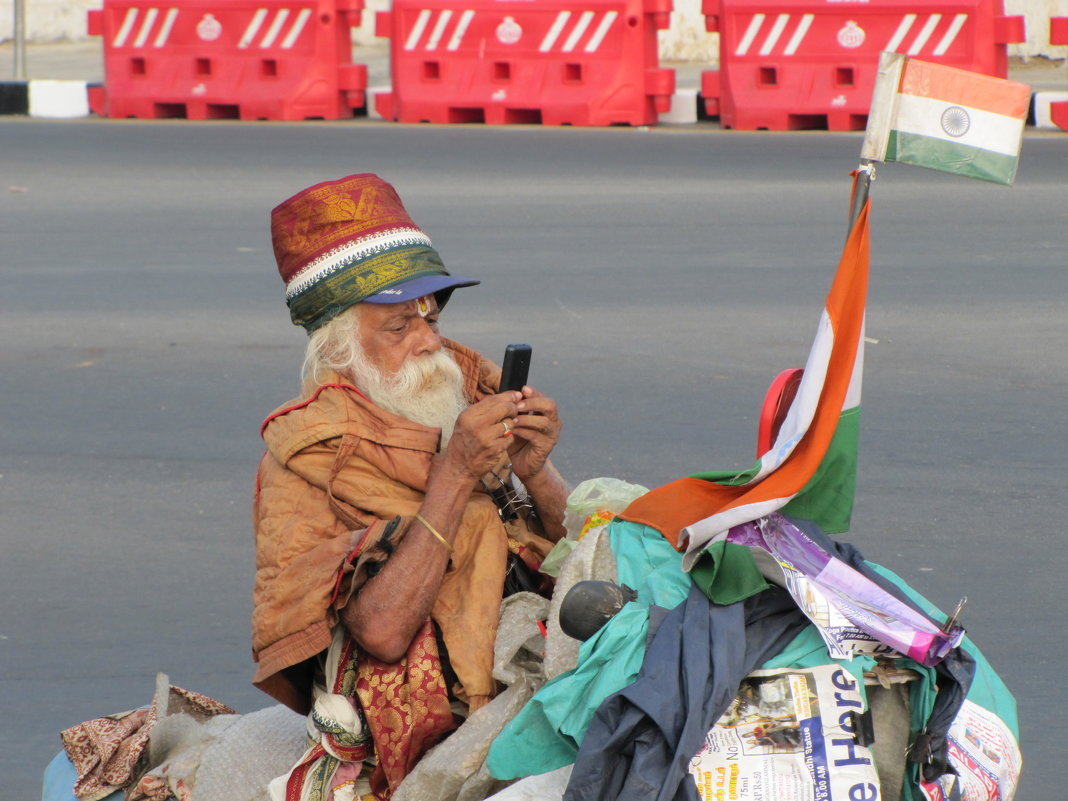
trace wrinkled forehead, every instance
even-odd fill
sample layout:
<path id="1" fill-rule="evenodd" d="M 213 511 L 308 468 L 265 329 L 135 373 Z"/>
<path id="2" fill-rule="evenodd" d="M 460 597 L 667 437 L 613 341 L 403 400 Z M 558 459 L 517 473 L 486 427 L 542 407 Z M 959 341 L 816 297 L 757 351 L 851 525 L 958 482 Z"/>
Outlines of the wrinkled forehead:
<path id="1" fill-rule="evenodd" d="M 428 295 L 415 299 L 392 304 L 372 303 L 361 303 L 361 317 L 376 321 L 393 319 L 424 318 L 438 313 L 439 309 L 437 301 L 433 295 Z"/>

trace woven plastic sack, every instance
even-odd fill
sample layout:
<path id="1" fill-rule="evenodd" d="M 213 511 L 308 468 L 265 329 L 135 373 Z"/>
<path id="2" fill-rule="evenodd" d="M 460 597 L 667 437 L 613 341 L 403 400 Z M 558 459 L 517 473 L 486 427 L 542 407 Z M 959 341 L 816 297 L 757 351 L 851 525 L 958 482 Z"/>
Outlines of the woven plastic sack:
<path id="1" fill-rule="evenodd" d="M 487 801 L 561 801 L 565 791 L 573 769 L 573 765 L 568 765 L 551 772 L 527 777 L 516 782 L 504 790 L 490 797 Z"/>
<path id="2" fill-rule="evenodd" d="M 564 633 L 559 622 L 559 613 L 563 599 L 574 584 L 586 580 L 617 581 L 616 561 L 607 536 L 603 528 L 592 532 L 582 540 L 564 563 L 558 576 L 548 614 L 547 623 L 548 635 L 545 648 L 544 674 L 547 681 L 577 666 L 580 642 Z"/>
<path id="3" fill-rule="evenodd" d="M 267 797 L 267 784 L 274 778 L 287 772 L 300 757 L 306 745 L 306 718 L 282 705 L 276 705 L 258 711 L 238 716 L 204 753 L 193 786 L 192 801 L 261 801 Z"/>
<path id="4" fill-rule="evenodd" d="M 549 601 L 531 593 L 517 593 L 503 601 L 494 656 L 494 678 L 509 686 L 488 704 L 475 712 L 445 740 L 426 754 L 393 794 L 393 801 L 480 801 L 505 786 L 489 775 L 485 762 L 490 744 L 507 722 L 513 718 L 544 681 L 542 666 L 544 638 L 537 623 L 546 617 Z"/>

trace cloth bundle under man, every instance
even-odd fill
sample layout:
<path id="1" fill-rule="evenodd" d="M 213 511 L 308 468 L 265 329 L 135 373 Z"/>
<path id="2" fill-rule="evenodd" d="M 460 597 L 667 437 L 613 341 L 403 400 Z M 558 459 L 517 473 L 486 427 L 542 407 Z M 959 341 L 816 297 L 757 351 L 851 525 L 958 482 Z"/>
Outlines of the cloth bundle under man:
<path id="1" fill-rule="evenodd" d="M 393 187 L 375 175 L 363 174 L 318 184 L 281 203 L 271 214 L 272 238 L 292 320 L 310 333 L 301 394 L 269 415 L 261 431 L 268 449 L 259 466 L 254 506 L 257 557 L 252 634 L 257 686 L 310 718 L 313 746 L 278 790 L 290 797 L 332 797 L 332 788 L 346 785 L 350 794 L 362 772 L 377 799 L 387 799 L 425 751 L 455 728 L 455 710 L 475 710 L 493 697 L 492 655 L 506 572 L 518 558 L 535 567 L 561 535 L 567 486 L 548 459 L 562 428 L 554 401 L 531 388 L 497 394 L 499 369 L 473 351 L 440 336 L 437 318 L 454 289 L 479 283 L 449 274 L 425 233 L 412 222 Z M 516 514 L 499 501 L 512 492 L 511 474 L 525 487 L 533 511 Z"/>

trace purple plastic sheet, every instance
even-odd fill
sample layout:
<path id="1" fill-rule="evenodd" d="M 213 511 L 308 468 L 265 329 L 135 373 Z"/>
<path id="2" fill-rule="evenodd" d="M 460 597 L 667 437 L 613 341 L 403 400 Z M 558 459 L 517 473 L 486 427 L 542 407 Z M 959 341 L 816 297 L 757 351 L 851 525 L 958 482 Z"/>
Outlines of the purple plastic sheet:
<path id="1" fill-rule="evenodd" d="M 963 639 L 964 629 L 954 624 L 947 633 L 918 612 L 888 593 L 877 584 L 823 549 L 806 534 L 782 515 L 773 514 L 767 517 L 731 528 L 726 537 L 727 542 L 763 549 L 777 559 L 786 571 L 792 570 L 808 579 L 823 595 L 824 599 L 855 626 L 870 637 L 926 666 L 933 666 L 942 660 Z M 814 623 L 827 635 L 826 628 L 813 618 Z"/>

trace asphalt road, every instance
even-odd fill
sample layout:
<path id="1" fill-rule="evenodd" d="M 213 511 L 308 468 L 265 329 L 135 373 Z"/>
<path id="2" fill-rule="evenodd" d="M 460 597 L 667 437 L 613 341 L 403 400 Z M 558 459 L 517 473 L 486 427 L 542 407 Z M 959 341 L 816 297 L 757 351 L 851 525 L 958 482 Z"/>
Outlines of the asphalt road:
<path id="1" fill-rule="evenodd" d="M 675 130 L 402 127 L 368 124 L 261 124 L 167 122 L 0 122 L 0 511 L 0 800 L 33 801 L 62 727 L 149 702 L 156 672 L 248 712 L 270 703 L 252 687 L 248 634 L 253 557 L 249 510 L 262 418 L 296 392 L 303 334 L 289 324 L 268 238 L 270 207 L 311 183 L 365 170 L 390 178 L 455 273 L 482 277 L 482 286 L 457 293 L 442 322 L 447 334 L 494 356 L 515 340 L 535 345 L 531 381 L 558 399 L 567 423 L 557 462 L 572 481 L 605 474 L 652 486 L 701 469 L 745 467 L 752 462 L 758 406 L 773 375 L 804 362 L 845 233 L 850 180 L 861 144 L 858 134 L 741 134 L 694 126 Z M 873 253 L 858 493 L 851 540 L 944 608 L 966 595 L 968 631 L 1019 698 L 1025 768 L 1018 800 L 1049 801 L 1063 792 L 1058 741 L 1064 709 L 1060 646 L 1068 604 L 1065 579 L 1066 441 L 1063 418 L 1068 380 L 1068 149 L 1063 135 L 1028 135 L 1016 187 L 1010 189 L 898 165 L 885 166 L 873 189 Z"/>

